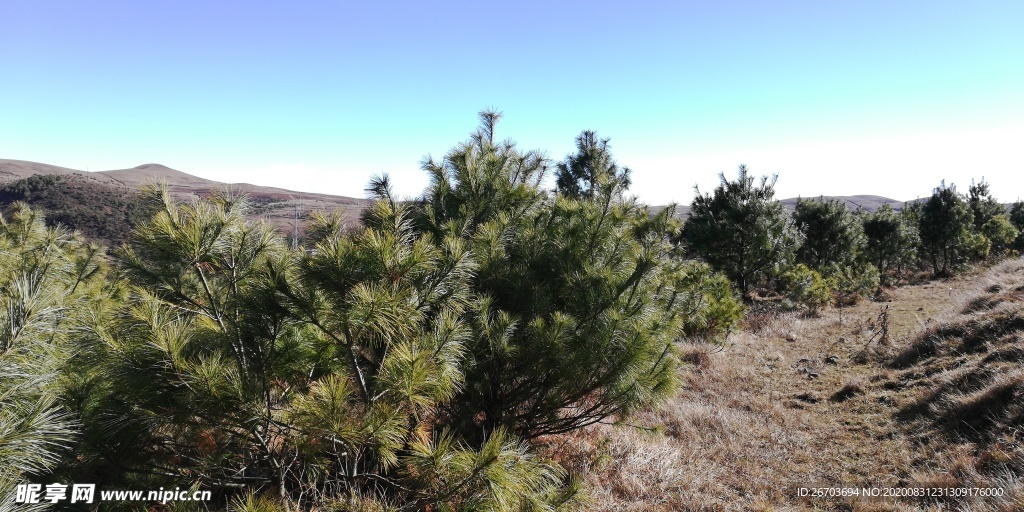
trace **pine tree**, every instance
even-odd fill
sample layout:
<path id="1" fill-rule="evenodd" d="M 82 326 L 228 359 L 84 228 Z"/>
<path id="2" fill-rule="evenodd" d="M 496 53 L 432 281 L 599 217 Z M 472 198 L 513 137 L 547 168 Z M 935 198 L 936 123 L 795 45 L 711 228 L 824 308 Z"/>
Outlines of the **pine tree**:
<path id="1" fill-rule="evenodd" d="M 793 214 L 795 226 L 803 236 L 803 241 L 796 253 L 796 261 L 805 264 L 810 268 L 824 274 L 829 274 L 830 267 L 854 267 L 863 251 L 865 240 L 862 225 L 854 214 L 848 211 L 845 205 L 835 200 L 807 200 L 799 199 Z"/>
<path id="2" fill-rule="evenodd" d="M 1024 230 L 1024 201 L 1017 200 L 1012 206 L 1009 213 L 1009 219 L 1018 230 Z"/>
<path id="3" fill-rule="evenodd" d="M 463 388 L 469 326 L 466 316 L 477 307 L 468 282 L 476 266 L 462 240 L 452 235 L 438 242 L 414 232 L 406 207 L 387 197 L 368 212 L 363 229 L 347 230 L 336 216 L 318 218 L 312 247 L 289 250 L 282 237 L 266 225 L 243 220 L 245 200 L 224 196 L 178 205 L 165 194 L 154 194 L 162 209 L 149 223 L 143 224 L 117 256 L 130 290 L 124 302 L 93 323 L 90 338 L 82 342 L 92 355 L 73 391 L 86 427 L 85 445 L 76 461 L 78 475 L 110 475 L 100 484 L 202 486 L 225 498 L 244 490 L 265 489 L 285 508 L 341 501 L 355 507 L 378 507 L 397 502 L 412 508 L 546 510 L 572 496 L 563 469 L 538 457 L 510 431 L 495 428 L 471 445 L 446 426 L 445 408 Z M 239 498 L 234 503 L 257 505 L 260 500 Z"/>
<path id="4" fill-rule="evenodd" d="M 569 156 L 557 166 L 556 185 L 558 193 L 566 197 L 581 198 L 590 198 L 601 195 L 614 194 L 627 189 L 631 183 L 630 176 L 631 171 L 627 168 L 619 168 L 612 158 L 608 144 L 610 139 L 598 139 L 594 131 L 584 131 L 576 139 L 577 153 Z"/>
<path id="5" fill-rule="evenodd" d="M 981 228 L 980 232 L 984 237 L 988 239 L 991 245 L 991 253 L 1002 254 L 1012 247 L 1020 232 L 1013 224 L 1007 214 L 998 214 L 989 219 Z"/>
<path id="6" fill-rule="evenodd" d="M 473 331 L 468 319 L 481 313 L 470 283 L 478 267 L 464 239 L 450 233 L 441 239 L 415 232 L 408 207 L 394 200 L 386 179 L 378 179 L 370 187 L 381 199 L 364 216 L 364 228 L 347 234 L 338 217 L 318 217 L 313 249 L 300 260 L 298 283 L 280 288 L 285 304 L 326 338 L 339 361 L 332 373 L 310 384 L 289 415 L 300 434 L 299 450 L 311 454 L 310 465 L 333 468 L 335 482 L 355 495 L 378 494 L 381 499 L 398 499 L 416 508 L 431 506 L 517 510 L 529 503 L 540 510 L 567 498 L 573 489 L 563 487 L 563 470 L 537 457 L 509 431 L 495 428 L 471 445 L 448 426 L 447 412 L 468 383 L 464 372 Z"/>
<path id="7" fill-rule="evenodd" d="M 511 142 L 493 143 L 495 115 L 483 114 L 481 129 L 467 142 L 453 149 L 442 161 L 427 160 L 425 168 L 433 180 L 421 200 L 418 224 L 438 242 L 450 234 L 464 238 L 479 267 L 473 288 L 480 301 L 468 347 L 465 390 L 449 412 L 469 438 L 479 438 L 483 433 L 504 427 L 526 439 L 569 431 L 612 417 L 624 417 L 637 408 L 658 402 L 674 388 L 676 362 L 671 342 L 681 334 L 682 320 L 673 307 L 684 283 L 683 266 L 670 258 L 666 234 L 675 229 L 670 210 L 650 216 L 642 206 L 624 197 L 623 174 L 607 153 L 607 146 L 585 135 L 577 139 L 579 152 L 567 159 L 559 188 L 568 192 L 551 196 L 539 187 L 548 165 L 537 152 L 519 152 Z"/>
<path id="8" fill-rule="evenodd" d="M 722 272 L 735 282 L 744 295 L 755 286 L 766 283 L 769 277 L 776 276 L 792 262 L 795 250 L 800 244 L 801 236 L 794 228 L 782 205 L 774 199 L 774 187 L 777 177 L 762 177 L 757 185 L 745 166 L 740 165 L 737 180 L 730 181 L 720 174 L 721 184 L 710 194 L 701 194 L 699 189 L 692 203 L 689 217 L 682 229 L 681 238 L 689 252 L 707 262 L 716 270 Z"/>
<path id="9" fill-rule="evenodd" d="M 269 486 L 282 498 L 288 495 L 289 474 L 297 465 L 297 454 L 283 448 L 291 430 L 278 420 L 291 398 L 293 388 L 306 383 L 321 348 L 286 311 L 274 305 L 275 282 L 288 272 L 290 257 L 282 240 L 269 225 L 244 221 L 245 199 L 222 195 L 188 204 L 178 204 L 164 191 L 150 190 L 147 201 L 160 207 L 156 216 L 133 232 L 130 244 L 120 248 L 116 259 L 127 282 L 122 304 L 99 315 L 82 343 L 88 358 L 82 361 L 78 387 L 71 392 L 77 398 L 86 429 L 79 471 L 83 474 L 112 474 L 111 484 L 200 484 L 219 492 L 247 485 Z"/>
<path id="10" fill-rule="evenodd" d="M 920 242 L 918 234 L 917 224 L 911 221 L 908 216 L 895 211 L 887 205 L 883 205 L 881 208 L 863 217 L 863 228 L 866 239 L 865 256 L 879 271 L 883 282 L 888 282 L 890 272 L 898 276 L 917 262 L 917 248 Z"/>
<path id="11" fill-rule="evenodd" d="M 1009 213 L 1009 220 L 1018 231 L 1018 235 L 1013 244 L 1014 249 L 1020 251 L 1024 251 L 1024 201 L 1017 200 L 1012 206 Z"/>
<path id="12" fill-rule="evenodd" d="M 943 183 L 940 187 L 936 188 L 930 198 L 922 205 L 919 218 L 919 228 L 922 256 L 930 262 L 936 275 L 948 274 L 952 267 L 958 264 L 967 256 L 972 244 L 971 231 L 973 224 L 973 213 L 968 204 L 956 190 L 955 186 L 947 186 Z"/>
<path id="13" fill-rule="evenodd" d="M 77 430 L 77 424 L 60 400 L 60 375 L 72 349 L 68 335 L 80 326 L 87 306 L 102 285 L 103 270 L 98 260 L 98 248 L 84 243 L 79 236 L 60 227 L 46 228 L 41 215 L 20 203 L 12 206 L 10 216 L 0 219 L 0 510 L 14 502 L 15 486 L 41 477 L 55 469 L 62 451 L 71 445 Z M 25 504 L 17 510 L 43 509 L 40 505 Z"/>
<path id="14" fill-rule="evenodd" d="M 997 201 L 991 194 L 990 185 L 983 179 L 977 183 L 972 182 L 968 190 L 967 198 L 967 202 L 972 212 L 974 229 L 976 232 L 980 232 L 983 226 L 997 215 L 1006 214 L 1006 210 L 1004 206 Z"/>

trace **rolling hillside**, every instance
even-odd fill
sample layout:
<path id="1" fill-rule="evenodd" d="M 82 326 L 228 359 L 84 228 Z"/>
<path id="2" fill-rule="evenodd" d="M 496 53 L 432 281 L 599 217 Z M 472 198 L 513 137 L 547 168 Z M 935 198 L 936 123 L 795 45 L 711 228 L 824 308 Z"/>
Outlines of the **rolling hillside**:
<path id="1" fill-rule="evenodd" d="M 296 216 L 301 231 L 313 210 L 329 211 L 338 210 L 354 222 L 369 202 L 365 199 L 295 191 L 246 183 L 227 184 L 202 178 L 155 163 L 145 164 L 129 169 L 89 172 L 34 162 L 0 159 L 0 187 L 9 188 L 11 184 L 32 176 L 43 175 L 61 177 L 48 186 L 52 188 L 41 197 L 39 190 L 35 195 L 27 196 L 0 191 L 0 202 L 7 203 L 14 200 L 21 200 L 44 207 L 51 219 L 79 228 L 88 236 L 115 243 L 122 241 L 119 232 L 127 220 L 120 218 L 131 201 L 130 196 L 146 184 L 163 182 L 171 187 L 172 196 L 185 201 L 207 196 L 217 189 L 227 189 L 248 195 L 256 205 L 251 217 L 264 219 L 285 232 L 293 232 Z M 854 195 L 850 196 L 822 196 L 844 202 L 848 208 L 873 211 L 885 204 L 899 210 L 904 202 L 876 195 Z M 676 214 L 684 219 L 689 214 L 689 205 L 678 205 Z M 793 210 L 799 197 L 780 200 L 787 209 Z M 110 218 L 111 226 L 103 226 L 105 215 L 110 214 L 117 218 Z M 73 222 L 83 216 L 89 218 L 80 225 Z M 115 214 L 110 212 L 112 206 L 119 211 Z"/>
<path id="2" fill-rule="evenodd" d="M 220 189 L 247 194 L 255 205 L 251 217 L 264 219 L 283 231 L 293 231 L 296 217 L 301 231 L 314 210 L 328 211 L 339 210 L 348 218 L 355 222 L 369 201 L 365 199 L 293 191 L 244 183 L 228 184 L 202 178 L 157 164 L 145 164 L 134 168 L 97 172 L 88 172 L 40 163 L 0 158 L 0 203 L 7 204 L 13 201 L 24 201 L 45 209 L 49 219 L 81 230 L 86 236 L 114 244 L 121 242 L 130 219 L 136 192 L 148 183 L 167 183 L 174 197 L 185 201 L 207 196 Z"/>

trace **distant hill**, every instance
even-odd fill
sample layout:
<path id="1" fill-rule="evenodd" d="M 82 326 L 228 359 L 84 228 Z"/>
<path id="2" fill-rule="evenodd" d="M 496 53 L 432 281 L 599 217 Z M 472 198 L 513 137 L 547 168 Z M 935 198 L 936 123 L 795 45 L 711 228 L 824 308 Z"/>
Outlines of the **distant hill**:
<path id="1" fill-rule="evenodd" d="M 255 205 L 251 218 L 264 219 L 287 234 L 293 232 L 296 218 L 301 231 L 314 210 L 341 211 L 344 216 L 354 222 L 370 203 L 367 199 L 301 192 L 244 183 L 228 184 L 202 178 L 158 164 L 146 164 L 130 169 L 89 172 L 29 161 L 0 159 L 0 204 L 6 205 L 13 201 L 24 201 L 45 210 L 49 223 L 57 222 L 82 231 L 86 236 L 113 244 L 124 241 L 136 209 L 134 205 L 139 189 L 149 183 L 166 183 L 176 199 L 187 201 L 208 196 L 216 190 L 227 190 L 248 195 Z"/>
<path id="2" fill-rule="evenodd" d="M 861 208 L 867 211 L 875 211 L 886 203 L 895 210 L 900 210 L 906 202 L 875 195 L 854 195 L 852 196 L 821 196 L 789 198 L 780 200 L 780 201 L 788 211 L 793 211 L 797 203 L 800 199 L 809 200 L 813 199 L 832 200 L 837 200 L 844 203 L 849 209 L 854 210 Z M 676 216 L 680 218 L 685 218 L 689 216 L 690 208 L 690 204 L 681 204 L 676 206 Z M 654 206 L 653 209 L 657 211 L 666 206 Z"/>
<path id="3" fill-rule="evenodd" d="M 887 204 L 895 210 L 899 210 L 903 207 L 904 201 L 895 200 L 881 196 L 873 195 L 854 195 L 852 196 L 820 196 L 784 199 L 780 201 L 787 209 L 791 211 L 795 209 L 797 203 L 800 199 L 807 200 L 836 200 L 845 203 L 846 207 L 853 210 L 860 208 L 869 211 L 874 211 Z"/>

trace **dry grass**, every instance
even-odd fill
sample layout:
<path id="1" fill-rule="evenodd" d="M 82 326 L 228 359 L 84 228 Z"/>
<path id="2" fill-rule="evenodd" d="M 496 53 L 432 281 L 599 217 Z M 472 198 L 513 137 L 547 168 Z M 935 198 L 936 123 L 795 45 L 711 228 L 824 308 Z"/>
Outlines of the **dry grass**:
<path id="1" fill-rule="evenodd" d="M 681 346 L 685 385 L 679 396 L 659 410 L 630 420 L 647 428 L 603 425 L 565 439 L 556 456 L 586 476 L 594 510 L 615 510 L 1024 510 L 1024 490 L 1017 475 L 1024 475 L 1024 369 L 1024 338 L 1024 262 L 1012 259 L 976 275 L 886 290 L 887 303 L 865 301 L 840 310 L 829 309 L 816 318 L 762 312 L 748 318 L 745 330 L 732 336 L 723 351 L 697 344 Z M 914 482 L 962 486 L 1000 486 L 1017 498 L 976 498 L 938 502 L 800 498 L 796 486 L 907 486 Z M 880 311 L 888 305 L 888 339 L 881 338 Z"/>

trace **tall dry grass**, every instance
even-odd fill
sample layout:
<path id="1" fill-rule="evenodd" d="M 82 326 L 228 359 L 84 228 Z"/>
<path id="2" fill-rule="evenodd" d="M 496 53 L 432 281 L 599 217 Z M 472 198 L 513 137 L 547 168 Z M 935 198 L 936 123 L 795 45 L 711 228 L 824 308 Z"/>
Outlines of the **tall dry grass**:
<path id="1" fill-rule="evenodd" d="M 641 414 L 628 425 L 602 425 L 558 440 L 551 453 L 585 477 L 594 511 L 745 510 L 1024 510 L 1019 447 L 1023 432 L 1011 429 L 1014 419 L 1024 420 L 1017 407 L 1024 377 L 1006 369 L 1024 360 L 1024 339 L 1010 337 L 967 360 L 918 360 L 903 368 L 890 362 L 936 329 L 1024 309 L 1024 262 L 1010 259 L 979 274 L 889 290 L 889 303 L 865 301 L 840 310 L 830 309 L 813 318 L 791 313 L 764 312 L 748 319 L 746 329 L 731 336 L 723 347 L 684 343 L 680 347 L 681 358 L 689 364 L 682 377 L 685 384 L 677 397 L 659 410 Z M 1013 497 L 889 502 L 878 499 L 814 499 L 797 496 L 796 486 L 905 486 L 915 482 L 974 487 L 999 486 Z M 1007 404 L 999 421 L 979 424 L 993 433 L 976 439 L 957 437 L 938 415 L 984 418 L 998 403 Z M 1001 365 L 975 388 L 963 392 L 949 382 L 983 374 L 996 363 Z M 880 311 L 888 305 L 889 338 L 878 341 Z M 907 413 L 918 402 L 939 393 L 917 416 Z M 871 356 L 858 358 L 867 348 Z"/>

